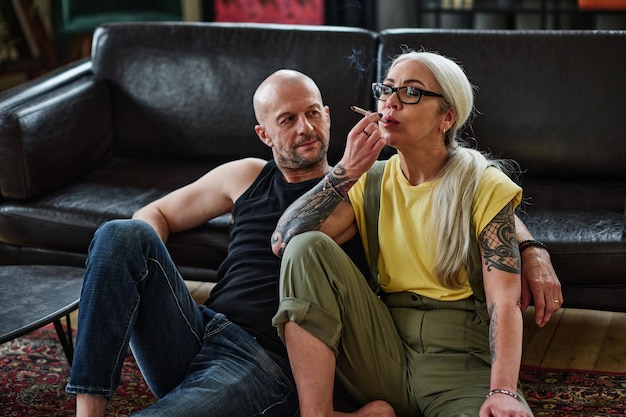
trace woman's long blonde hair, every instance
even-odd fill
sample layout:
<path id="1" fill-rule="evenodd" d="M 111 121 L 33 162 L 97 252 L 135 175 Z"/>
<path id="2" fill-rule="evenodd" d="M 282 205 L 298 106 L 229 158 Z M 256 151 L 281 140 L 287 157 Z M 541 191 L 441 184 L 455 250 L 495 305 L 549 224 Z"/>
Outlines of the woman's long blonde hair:
<path id="1" fill-rule="evenodd" d="M 493 160 L 486 155 L 469 147 L 457 137 L 459 129 L 465 125 L 473 113 L 474 89 L 461 67 L 453 61 L 437 53 L 422 51 L 408 51 L 396 57 L 391 63 L 390 70 L 400 62 L 411 60 L 421 63 L 431 72 L 438 83 L 444 97 L 440 100 L 442 113 L 452 108 L 456 116 L 455 122 L 444 135 L 443 139 L 448 151 L 448 158 L 442 170 L 439 174 L 440 182 L 434 193 L 431 218 L 429 229 L 424 231 L 435 238 L 436 257 L 434 271 L 439 282 L 447 288 L 457 288 L 463 285 L 459 275 L 462 268 L 469 266 L 472 237 L 474 225 L 472 211 L 474 199 L 481 177 L 488 166 L 504 167 L 504 161 Z"/>

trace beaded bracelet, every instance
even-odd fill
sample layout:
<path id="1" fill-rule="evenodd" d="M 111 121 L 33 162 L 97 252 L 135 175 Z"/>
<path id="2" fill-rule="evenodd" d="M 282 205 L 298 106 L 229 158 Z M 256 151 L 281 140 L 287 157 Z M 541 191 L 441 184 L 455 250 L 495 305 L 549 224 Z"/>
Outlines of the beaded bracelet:
<path id="1" fill-rule="evenodd" d="M 503 389 L 492 389 L 486 396 L 486 398 L 488 398 L 494 394 L 504 394 L 510 396 L 514 398 L 520 402 L 522 402 L 521 398 L 515 393 L 511 391 Z"/>
<path id="2" fill-rule="evenodd" d="M 541 248 L 547 251 L 549 251 L 547 247 L 544 243 L 537 240 L 525 240 L 519 243 L 519 249 L 520 253 L 524 251 L 526 249 L 530 247 L 536 247 Z"/>

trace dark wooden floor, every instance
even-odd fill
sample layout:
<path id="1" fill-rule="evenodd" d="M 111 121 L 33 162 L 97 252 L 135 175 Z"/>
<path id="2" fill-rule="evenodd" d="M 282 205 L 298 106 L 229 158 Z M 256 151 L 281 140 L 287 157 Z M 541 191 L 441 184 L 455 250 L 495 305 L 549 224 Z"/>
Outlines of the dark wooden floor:
<path id="1" fill-rule="evenodd" d="M 554 368 L 578 369 L 620 372 L 626 372 L 626 313 L 620 313 L 573 309 L 561 309 L 544 328 L 538 328 L 532 320 L 533 311 L 529 309 L 524 315 L 524 343 L 523 364 Z"/>

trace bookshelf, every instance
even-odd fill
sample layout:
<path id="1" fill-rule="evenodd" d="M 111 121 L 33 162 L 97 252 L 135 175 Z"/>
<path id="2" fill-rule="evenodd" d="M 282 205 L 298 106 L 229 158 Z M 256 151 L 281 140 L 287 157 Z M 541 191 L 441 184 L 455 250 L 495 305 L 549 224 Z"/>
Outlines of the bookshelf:
<path id="1" fill-rule="evenodd" d="M 505 29 L 518 29 L 517 21 L 519 17 L 530 16 L 538 19 L 538 29 L 595 29 L 595 18 L 599 15 L 617 15 L 622 17 L 625 23 L 622 29 L 626 29 L 626 0 L 622 7 L 579 7 L 578 1 L 574 0 L 417 0 L 417 19 L 419 27 L 429 27 L 428 20 L 433 23 L 429 25 L 436 28 L 443 27 L 443 17 L 448 16 L 456 16 L 455 22 L 460 28 L 475 29 L 475 17 L 479 14 L 496 15 L 505 20 Z"/>
<path id="2" fill-rule="evenodd" d="M 4 2 L 0 11 L 4 27 L 7 31 L 3 46 L 5 51 L 11 50 L 10 54 L 4 54 L 0 60 L 0 91 L 8 88 L 51 70 L 59 65 L 57 54 L 51 38 L 51 24 L 45 11 L 37 10 L 33 0 L 0 0 Z M 38 5 L 45 4 L 39 1 Z"/>

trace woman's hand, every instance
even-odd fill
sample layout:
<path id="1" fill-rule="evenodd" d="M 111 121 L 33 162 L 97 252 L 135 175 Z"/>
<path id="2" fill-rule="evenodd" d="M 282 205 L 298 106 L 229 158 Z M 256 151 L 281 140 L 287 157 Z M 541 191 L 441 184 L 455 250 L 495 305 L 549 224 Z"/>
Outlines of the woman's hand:
<path id="1" fill-rule="evenodd" d="M 479 413 L 480 417 L 532 417 L 532 415 L 520 401 L 510 396 L 503 394 L 495 394 L 487 398 L 483 404 Z"/>
<path id="2" fill-rule="evenodd" d="M 357 179 L 371 167 L 378 157 L 385 144 L 382 139 L 378 124 L 377 124 L 381 117 L 378 113 L 373 113 L 366 116 L 355 125 L 348 134 L 344 154 L 338 165 L 345 169 L 345 173 L 348 178 Z"/>

